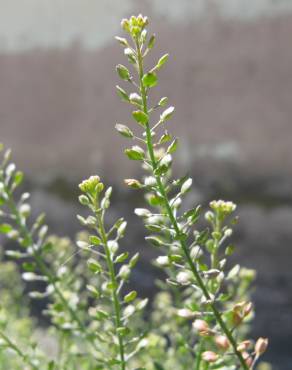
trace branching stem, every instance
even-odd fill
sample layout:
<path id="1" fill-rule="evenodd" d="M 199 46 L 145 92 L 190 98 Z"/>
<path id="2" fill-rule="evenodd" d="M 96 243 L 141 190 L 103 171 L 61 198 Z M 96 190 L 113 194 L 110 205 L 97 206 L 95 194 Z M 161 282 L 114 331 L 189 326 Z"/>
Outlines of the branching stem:
<path id="1" fill-rule="evenodd" d="M 16 352 L 19 357 L 20 357 L 31 366 L 32 369 L 37 370 L 38 370 L 38 367 L 35 365 L 33 363 L 29 358 L 29 357 L 25 355 L 19 347 L 13 342 L 1 331 L 0 332 L 0 336 L 7 344 L 10 348 Z"/>
<path id="2" fill-rule="evenodd" d="M 146 143 L 151 162 L 153 173 L 155 177 L 158 189 L 164 201 L 165 207 L 170 221 L 175 231 L 188 265 L 193 274 L 193 275 L 205 298 L 210 302 L 210 306 L 213 312 L 217 322 L 228 339 L 233 349 L 234 353 L 237 357 L 243 369 L 248 370 L 248 367 L 240 352 L 237 349 L 237 344 L 231 332 L 228 328 L 215 304 L 212 299 L 197 269 L 197 268 L 190 255 L 188 247 L 179 228 L 177 221 L 172 209 L 163 183 L 160 176 L 156 174 L 157 162 L 155 157 L 150 125 L 148 121 L 145 127 L 146 133 Z M 136 51 L 137 55 L 139 79 L 140 91 L 142 99 L 144 113 L 148 115 L 149 113 L 147 105 L 147 92 L 142 80 L 144 75 L 143 60 L 141 49 L 141 45 L 138 39 L 136 42 Z"/>

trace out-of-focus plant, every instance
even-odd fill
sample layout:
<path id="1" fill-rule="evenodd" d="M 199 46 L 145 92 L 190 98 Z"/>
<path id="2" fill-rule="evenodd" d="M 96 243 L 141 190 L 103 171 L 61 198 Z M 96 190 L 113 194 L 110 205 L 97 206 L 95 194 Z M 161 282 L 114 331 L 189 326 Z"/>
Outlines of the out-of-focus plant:
<path id="1" fill-rule="evenodd" d="M 30 345 L 30 333 L 21 341 L 15 341 L 12 328 L 15 328 L 15 339 L 20 333 L 12 319 L 18 317 L 19 322 L 23 308 L 18 313 L 19 306 L 24 304 L 26 297 L 17 305 L 22 291 L 19 284 L 15 284 L 14 293 L 10 294 L 9 285 L 5 285 L 6 280 L 11 284 L 20 276 L 15 273 L 16 264 L 10 262 L 5 264 L 5 269 L 13 265 L 13 279 L 9 280 L 12 273 L 6 273 L 1 294 L 3 324 L 0 333 L 2 350 L 7 350 L 14 355 L 6 358 L 18 356 L 22 369 L 24 364 L 33 369 L 118 369 L 125 370 L 147 343 L 145 337 L 146 331 L 141 325 L 141 315 L 148 299 L 138 299 L 136 291 L 125 291 L 125 284 L 138 260 L 138 253 L 130 258 L 128 252 L 118 253 L 120 240 L 125 233 L 126 223 L 122 217 L 106 232 L 105 213 L 110 204 L 111 187 L 107 189 L 102 199 L 100 197 L 104 186 L 96 175 L 80 183 L 80 189 L 83 193 L 78 199 L 94 213 L 86 218 L 78 216 L 80 223 L 90 229 L 92 234 L 85 233 L 79 234 L 78 246 L 82 252 L 80 256 L 69 239 L 47 236 L 48 229 L 44 222 L 44 215 L 39 216 L 35 222 L 30 222 L 31 207 L 28 202 L 29 194 L 25 193 L 18 198 L 16 194 L 17 188 L 22 181 L 23 176 L 10 161 L 10 151 L 5 151 L 0 169 L 0 192 L 1 216 L 0 232 L 10 240 L 18 242 L 20 248 L 5 250 L 6 256 L 18 262 L 22 279 L 32 287 L 27 295 L 32 299 L 41 299 L 47 302 L 44 314 L 48 316 L 52 325 L 49 332 L 57 350 L 57 356 L 46 356 L 45 351 L 40 351 L 36 345 L 37 334 Z M 8 306 L 14 302 L 14 309 L 9 311 Z M 78 253 L 78 261 L 74 256 Z"/>
<path id="2" fill-rule="evenodd" d="M 28 193 L 21 194 L 19 188 L 24 176 L 11 161 L 11 152 L 6 150 L 0 163 L 0 231 L 9 241 L 4 258 L 0 258 L 0 369 L 77 370 L 164 370 L 172 368 L 179 370 L 254 369 L 260 356 L 266 351 L 268 341 L 265 337 L 253 341 L 247 338 L 250 321 L 254 316 L 250 295 L 250 286 L 256 273 L 237 265 L 231 268 L 228 259 L 235 249 L 229 242 L 236 219 L 234 213 L 237 205 L 228 201 L 212 201 L 202 217 L 202 207 L 197 205 L 188 210 L 182 200 L 191 189 L 192 178 L 172 179 L 171 170 L 173 157 L 179 142 L 166 130 L 167 122 L 174 113 L 174 107 L 168 107 L 158 116 L 155 111 L 167 105 L 167 97 L 150 107 L 149 91 L 158 83 L 157 72 L 167 62 L 168 54 L 162 56 L 154 67 L 146 71 L 144 65 L 145 58 L 155 44 L 155 37 L 147 34 L 147 17 L 140 16 L 122 20 L 122 27 L 130 38 L 117 37 L 137 77 L 135 81 L 130 70 L 121 64 L 117 66 L 118 75 L 135 91 L 129 93 L 118 85 L 117 90 L 122 99 L 134 107 L 132 115 L 140 130 L 137 134 L 125 124 L 117 124 L 116 128 L 121 135 L 139 143 L 124 151 L 130 160 L 140 161 L 147 174 L 142 180 L 126 179 L 126 184 L 132 188 L 144 190 L 148 208 L 136 208 L 135 213 L 142 218 L 150 234 L 145 239 L 161 252 L 154 263 L 166 273 L 166 279 L 158 282 L 159 291 L 145 317 L 143 312 L 148 300 L 138 298 L 136 291 L 127 289 L 127 283 L 138 260 L 138 254 L 132 256 L 120 246 L 127 224 L 123 217 L 108 226 L 107 215 L 112 191 L 111 187 L 106 188 L 98 176 L 92 176 L 81 183 L 79 201 L 90 212 L 85 216 L 78 215 L 78 220 L 87 229 L 78 234 L 77 247 L 66 237 L 49 236 L 43 214 L 32 220 Z M 40 328 L 30 312 L 30 299 L 40 300 L 48 321 L 47 328 Z"/>

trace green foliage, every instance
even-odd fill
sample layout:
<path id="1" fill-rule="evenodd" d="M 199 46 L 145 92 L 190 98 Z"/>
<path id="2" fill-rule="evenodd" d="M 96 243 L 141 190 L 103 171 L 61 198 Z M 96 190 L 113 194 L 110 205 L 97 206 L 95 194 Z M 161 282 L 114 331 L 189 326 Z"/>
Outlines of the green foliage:
<path id="1" fill-rule="evenodd" d="M 174 115 L 174 107 L 170 106 L 160 113 L 158 122 L 152 123 L 154 111 L 166 106 L 168 100 L 165 96 L 150 108 L 150 90 L 158 84 L 157 72 L 168 61 L 168 54 L 163 55 L 154 67 L 145 72 L 144 59 L 154 46 L 156 37 L 147 34 L 148 18 L 140 16 L 122 20 L 122 27 L 130 38 L 117 37 L 132 68 L 118 64 L 117 75 L 137 91 L 129 94 L 121 87 L 117 86 L 118 95 L 133 107 L 132 117 L 141 133 L 136 137 L 130 127 L 118 123 L 115 128 L 125 138 L 137 142 L 124 151 L 129 160 L 140 161 L 147 174 L 140 180 L 126 178 L 125 183 L 131 188 L 145 191 L 145 208 L 137 208 L 134 213 L 142 219 L 149 234 L 145 239 L 160 252 L 153 264 L 165 272 L 166 279 L 157 281 L 158 292 L 145 320 L 144 310 L 148 302 L 147 298 L 138 298 L 137 292 L 126 287 L 132 271 L 138 262 L 138 254 L 131 256 L 120 246 L 128 224 L 122 217 L 109 226 L 106 213 L 110 205 L 112 188 L 104 185 L 98 176 L 92 176 L 81 183 L 79 201 L 87 211 L 87 215 L 76 215 L 84 229 L 78 234 L 76 245 L 69 239 L 50 235 L 43 214 L 32 220 L 28 193 L 17 195 L 24 176 L 11 161 L 11 151 L 4 152 L 0 167 L 0 235 L 18 246 L 6 250 L 0 264 L 0 369 L 83 370 L 165 370 L 254 369 L 260 356 L 265 352 L 268 340 L 260 337 L 255 343 L 247 338 L 250 321 L 253 317 L 253 307 L 250 301 L 250 286 L 255 277 L 255 272 L 236 265 L 232 268 L 227 260 L 234 251 L 234 245 L 229 243 L 234 223 L 235 203 L 220 200 L 211 202 L 204 213 L 201 206 L 195 205 L 188 210 L 182 202 L 192 187 L 192 179 L 188 177 L 172 179 L 171 171 L 174 154 L 178 147 L 178 140 L 167 131 L 167 122 Z M 40 300 L 45 308 L 42 313 L 49 321 L 48 328 L 40 328 L 30 313 L 30 300 Z M 44 337 L 48 338 L 52 348 L 48 350 Z M 131 69 L 135 70 L 137 76 L 132 77 Z"/>

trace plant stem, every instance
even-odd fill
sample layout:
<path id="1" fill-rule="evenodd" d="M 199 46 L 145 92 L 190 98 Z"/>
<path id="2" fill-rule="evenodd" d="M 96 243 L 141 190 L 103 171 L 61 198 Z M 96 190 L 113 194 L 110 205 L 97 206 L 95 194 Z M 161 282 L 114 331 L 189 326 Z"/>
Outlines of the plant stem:
<path id="1" fill-rule="evenodd" d="M 249 370 L 241 354 L 237 349 L 237 344 L 231 332 L 222 318 L 220 313 L 212 299 L 201 277 L 197 268 L 190 255 L 189 250 L 180 230 L 172 209 L 164 186 L 160 176 L 155 173 L 157 168 L 157 162 L 155 157 L 150 125 L 148 120 L 145 128 L 146 132 L 146 143 L 152 167 L 153 173 L 155 177 L 158 189 L 164 201 L 167 214 L 174 229 L 189 267 L 192 272 L 197 283 L 206 299 L 210 302 L 210 306 L 218 323 L 228 339 L 233 349 L 234 353 L 237 357 L 244 370 Z M 144 73 L 143 64 L 143 59 L 141 50 L 141 46 L 138 40 L 136 40 L 136 49 L 138 64 L 139 81 L 141 97 L 142 97 L 143 110 L 145 114 L 149 115 L 147 104 L 147 93 L 142 81 Z"/>
<path id="2" fill-rule="evenodd" d="M 202 358 L 201 355 L 202 355 L 203 347 L 203 340 L 201 340 L 201 342 L 199 344 L 199 348 L 196 354 L 197 355 L 196 358 L 195 370 L 200 370 L 200 366 Z"/>
<path id="3" fill-rule="evenodd" d="M 25 355 L 19 347 L 13 342 L 1 331 L 0 332 L 0 337 L 6 342 L 9 347 L 17 353 L 19 357 L 21 357 L 24 361 L 29 363 L 29 364 L 34 370 L 38 370 L 38 369 L 32 362 L 29 358 L 29 357 Z"/>
<path id="4" fill-rule="evenodd" d="M 108 241 L 107 234 L 105 230 L 103 220 L 100 212 L 96 211 L 96 214 L 100 236 L 103 244 L 106 256 L 106 261 L 110 275 L 112 286 L 112 297 L 113 307 L 115 314 L 115 326 L 118 339 L 120 356 L 121 366 L 121 370 L 125 370 L 126 366 L 124 350 L 124 345 L 122 336 L 118 333 L 117 329 L 122 326 L 121 315 L 121 307 L 120 303 L 117 288 L 118 290 L 118 284 L 115 272 L 110 250 L 108 246 Z"/>

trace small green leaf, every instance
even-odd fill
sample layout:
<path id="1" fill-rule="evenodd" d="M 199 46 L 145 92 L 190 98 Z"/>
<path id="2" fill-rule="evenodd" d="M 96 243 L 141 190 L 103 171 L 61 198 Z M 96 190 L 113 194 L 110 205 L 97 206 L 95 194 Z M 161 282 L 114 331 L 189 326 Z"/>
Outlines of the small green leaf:
<path id="1" fill-rule="evenodd" d="M 172 115 L 175 109 L 172 105 L 171 107 L 167 108 L 160 116 L 160 120 L 163 122 L 171 118 Z"/>
<path id="2" fill-rule="evenodd" d="M 24 262 L 22 265 L 22 266 L 25 271 L 34 272 L 36 267 L 35 263 L 31 262 Z"/>
<path id="3" fill-rule="evenodd" d="M 125 90 L 121 88 L 121 87 L 117 85 L 116 87 L 117 91 L 118 94 L 123 101 L 130 102 L 129 96 L 128 95 Z"/>
<path id="4" fill-rule="evenodd" d="M 192 185 L 192 180 L 193 179 L 189 178 L 182 184 L 181 191 L 182 195 L 183 194 L 187 193 L 190 189 Z"/>
<path id="5" fill-rule="evenodd" d="M 149 194 L 147 197 L 147 201 L 150 205 L 155 207 L 158 206 L 163 206 L 165 202 L 163 197 L 160 196 L 156 194 Z"/>
<path id="6" fill-rule="evenodd" d="M 155 39 L 156 41 L 155 36 L 156 35 L 152 35 L 149 40 L 147 48 L 150 49 L 152 49 L 155 43 Z"/>
<path id="7" fill-rule="evenodd" d="M 144 159 L 144 150 L 138 146 L 134 146 L 130 149 L 126 149 L 125 152 L 126 156 L 127 155 L 130 160 L 140 160 Z"/>
<path id="8" fill-rule="evenodd" d="M 149 231 L 154 232 L 160 232 L 162 231 L 162 227 L 158 225 L 145 225 L 145 226 Z"/>
<path id="9" fill-rule="evenodd" d="M 170 145 L 167 150 L 167 153 L 171 153 L 170 154 L 175 152 L 177 150 L 178 144 L 178 139 L 174 139 L 172 143 Z"/>
<path id="10" fill-rule="evenodd" d="M 129 262 L 129 264 L 130 268 L 134 268 L 136 265 L 138 261 L 139 257 L 139 253 L 137 253 L 133 255 Z"/>
<path id="11" fill-rule="evenodd" d="M 102 243 L 101 239 L 98 237 L 94 235 L 90 235 L 89 238 L 89 242 L 94 245 L 97 246 L 101 245 Z"/>
<path id="12" fill-rule="evenodd" d="M 125 252 L 117 256 L 114 262 L 117 263 L 121 263 L 123 262 L 128 258 L 129 254 L 128 252 Z"/>
<path id="13" fill-rule="evenodd" d="M 97 320 L 103 320 L 108 318 L 109 316 L 109 315 L 106 311 L 101 309 L 97 309 L 95 313 L 97 315 L 95 316 Z"/>
<path id="14" fill-rule="evenodd" d="M 198 207 L 189 210 L 184 213 L 182 217 L 186 219 L 190 219 L 193 221 L 191 222 L 196 222 L 198 219 L 200 215 L 201 210 L 201 206 L 196 206 Z"/>
<path id="15" fill-rule="evenodd" d="M 93 294 L 95 298 L 98 298 L 100 295 L 99 291 L 92 285 L 87 285 L 86 287 L 89 292 Z"/>
<path id="16" fill-rule="evenodd" d="M 158 103 L 159 106 L 162 107 L 166 105 L 168 101 L 168 98 L 166 97 L 162 97 Z"/>
<path id="17" fill-rule="evenodd" d="M 130 73 L 126 67 L 120 64 L 116 66 L 116 69 L 118 74 L 120 78 L 126 81 L 130 81 L 131 78 Z"/>
<path id="18" fill-rule="evenodd" d="M 14 176 L 13 183 L 13 188 L 15 188 L 21 184 L 23 180 L 24 176 L 23 172 L 19 171 L 17 171 Z"/>
<path id="19" fill-rule="evenodd" d="M 154 70 L 160 69 L 167 61 L 169 57 L 169 54 L 166 54 L 162 56 L 159 60 L 157 64 L 154 68 Z"/>
<path id="20" fill-rule="evenodd" d="M 127 138 L 133 138 L 134 136 L 133 132 L 126 126 L 121 124 L 116 124 L 115 127 L 118 132 L 123 136 Z"/>
<path id="21" fill-rule="evenodd" d="M 170 141 L 172 138 L 172 137 L 166 130 L 165 132 L 161 137 L 158 143 L 159 144 L 163 144 Z"/>
<path id="22" fill-rule="evenodd" d="M 126 336 L 128 333 L 129 335 L 130 329 L 126 327 L 118 327 L 117 329 L 117 333 L 121 336 Z"/>
<path id="23" fill-rule="evenodd" d="M 1 224 L 0 227 L 0 234 L 6 234 L 13 230 L 12 226 L 8 224 L 4 223 L 5 224 Z"/>
<path id="24" fill-rule="evenodd" d="M 180 262 L 184 259 L 183 258 L 181 255 L 173 254 L 174 255 L 170 255 L 168 256 L 170 261 L 179 263 Z"/>
<path id="25" fill-rule="evenodd" d="M 124 302 L 129 303 L 133 301 L 137 296 L 137 292 L 135 291 L 131 291 L 131 292 L 127 294 L 124 298 Z"/>
<path id="26" fill-rule="evenodd" d="M 198 234 L 196 237 L 196 243 L 200 245 L 202 245 L 206 243 L 209 237 L 209 230 L 207 227 L 206 229 L 199 233 Z"/>
<path id="27" fill-rule="evenodd" d="M 230 256 L 234 253 L 235 249 L 235 246 L 234 245 L 229 245 L 226 249 L 225 251 L 225 255 Z"/>
<path id="28" fill-rule="evenodd" d="M 157 247 L 165 245 L 165 244 L 159 237 L 155 236 L 148 236 L 144 239 L 150 242 L 153 246 Z"/>
<path id="29" fill-rule="evenodd" d="M 138 110 L 139 111 L 134 111 L 132 114 L 134 119 L 140 124 L 144 127 L 148 122 L 149 118 L 147 114 L 142 111 Z"/>
<path id="30" fill-rule="evenodd" d="M 90 258 L 87 262 L 88 267 L 93 273 L 97 273 L 101 272 L 102 269 L 100 264 L 99 263 L 99 262 L 92 258 Z"/>
<path id="31" fill-rule="evenodd" d="M 128 44 L 128 43 L 126 39 L 118 36 L 115 37 L 115 38 L 122 46 L 126 46 L 127 48 Z"/>
<path id="32" fill-rule="evenodd" d="M 150 72 L 144 75 L 142 80 L 144 87 L 149 88 L 156 86 L 158 81 L 156 74 L 154 72 Z"/>
<path id="33" fill-rule="evenodd" d="M 79 196 L 78 199 L 81 204 L 87 206 L 85 205 L 89 205 L 90 202 L 88 197 L 85 195 L 83 194 Z"/>

